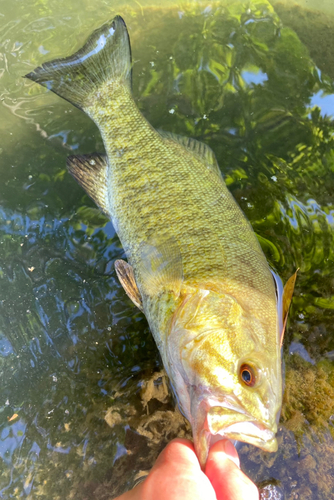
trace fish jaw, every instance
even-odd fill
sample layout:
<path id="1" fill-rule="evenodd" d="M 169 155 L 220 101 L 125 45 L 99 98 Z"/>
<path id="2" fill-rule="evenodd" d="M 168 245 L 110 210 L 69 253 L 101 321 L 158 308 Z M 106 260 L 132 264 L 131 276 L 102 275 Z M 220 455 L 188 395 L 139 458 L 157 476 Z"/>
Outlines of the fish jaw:
<path id="1" fill-rule="evenodd" d="M 267 452 L 276 452 L 278 448 L 276 436 L 277 428 L 277 423 L 262 422 L 257 420 L 251 415 L 247 413 L 239 402 L 234 401 L 233 408 L 231 408 L 231 397 L 225 402 L 216 406 L 217 402 L 207 399 L 198 403 L 198 399 L 195 396 L 192 401 L 191 410 L 192 415 L 190 419 L 193 431 L 194 443 L 195 448 L 200 464 L 204 469 L 210 447 L 216 441 L 222 439 L 228 439 L 235 440 L 254 445 Z M 276 417 L 276 422 L 279 418 L 279 411 Z"/>

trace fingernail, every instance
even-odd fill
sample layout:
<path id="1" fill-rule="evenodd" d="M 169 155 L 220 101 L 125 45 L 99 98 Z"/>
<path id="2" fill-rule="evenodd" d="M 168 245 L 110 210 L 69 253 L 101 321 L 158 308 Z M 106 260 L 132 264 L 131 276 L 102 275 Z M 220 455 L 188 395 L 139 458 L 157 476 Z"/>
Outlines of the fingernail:
<path id="1" fill-rule="evenodd" d="M 224 440 L 224 451 L 225 453 L 231 461 L 233 461 L 238 468 L 240 468 L 240 462 L 238 454 L 233 444 L 230 440 Z"/>

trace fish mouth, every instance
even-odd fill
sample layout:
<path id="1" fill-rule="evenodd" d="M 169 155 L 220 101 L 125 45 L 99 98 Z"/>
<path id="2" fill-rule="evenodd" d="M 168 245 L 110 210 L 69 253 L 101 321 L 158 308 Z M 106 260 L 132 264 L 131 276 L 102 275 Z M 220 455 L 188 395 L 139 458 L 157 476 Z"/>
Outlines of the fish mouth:
<path id="1" fill-rule="evenodd" d="M 220 438 L 229 439 L 240 441 L 257 446 L 265 451 L 272 452 L 276 452 L 278 447 L 276 438 L 277 426 L 276 420 L 273 423 L 267 414 L 268 420 L 266 421 L 261 420 L 251 415 L 239 403 L 230 400 L 227 404 L 216 406 L 214 405 L 207 409 L 206 417 L 203 428 L 209 436 L 210 441 L 212 442 Z"/>
<path id="2" fill-rule="evenodd" d="M 240 441 L 257 446 L 263 450 L 269 452 L 276 452 L 278 448 L 277 440 L 273 431 L 259 422 L 249 421 L 235 423 L 225 428 L 214 434 L 210 430 L 211 438 L 211 444 L 219 439 L 230 439 Z"/>
<path id="3" fill-rule="evenodd" d="M 277 423 L 275 419 L 275 414 L 270 417 L 270 413 L 263 408 L 258 416 L 249 414 L 236 398 L 231 396 L 222 403 L 210 400 L 203 401 L 197 405 L 196 411 L 192 420 L 193 433 L 195 449 L 201 466 L 204 470 L 210 446 L 220 439 L 228 439 L 235 440 L 254 445 L 267 452 L 273 452 L 277 451 L 278 447 L 277 441 L 275 436 L 277 431 Z"/>

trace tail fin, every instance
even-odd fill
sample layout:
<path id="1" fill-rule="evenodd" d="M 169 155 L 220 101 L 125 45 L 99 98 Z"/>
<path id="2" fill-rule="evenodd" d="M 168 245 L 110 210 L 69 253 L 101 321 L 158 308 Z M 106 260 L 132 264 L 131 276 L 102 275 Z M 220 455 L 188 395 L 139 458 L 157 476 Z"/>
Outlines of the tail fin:
<path id="1" fill-rule="evenodd" d="M 119 80 L 131 88 L 131 51 L 129 38 L 125 22 L 121 17 L 117 16 L 113 20 L 94 31 L 85 44 L 78 52 L 67 58 L 53 60 L 44 64 L 25 76 L 30 79 L 44 86 L 81 109 L 85 106 L 104 83 Z"/>

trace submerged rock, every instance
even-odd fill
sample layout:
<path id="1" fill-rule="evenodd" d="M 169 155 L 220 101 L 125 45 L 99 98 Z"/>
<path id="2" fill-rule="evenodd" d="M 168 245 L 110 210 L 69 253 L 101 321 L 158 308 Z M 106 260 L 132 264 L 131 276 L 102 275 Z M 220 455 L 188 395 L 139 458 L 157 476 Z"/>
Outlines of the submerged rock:
<path id="1" fill-rule="evenodd" d="M 280 482 L 274 479 L 269 479 L 269 480 L 261 482 L 258 486 L 260 495 L 260 500 L 285 500 L 285 497 L 283 489 Z"/>

